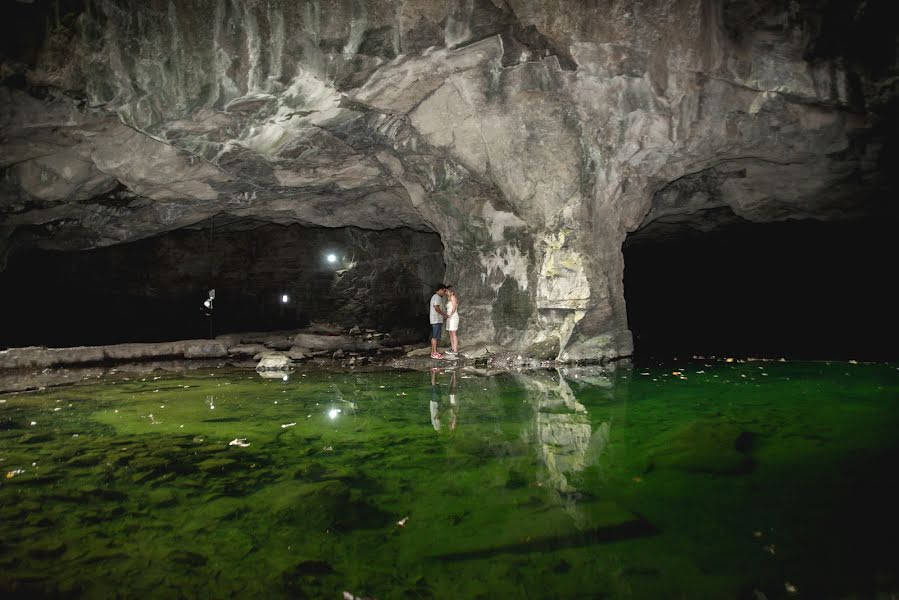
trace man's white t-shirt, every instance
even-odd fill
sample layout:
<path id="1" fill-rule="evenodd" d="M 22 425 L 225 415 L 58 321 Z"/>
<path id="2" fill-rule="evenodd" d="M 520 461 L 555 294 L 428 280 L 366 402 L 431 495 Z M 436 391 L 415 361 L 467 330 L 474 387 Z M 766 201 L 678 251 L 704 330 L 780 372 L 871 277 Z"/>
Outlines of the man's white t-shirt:
<path id="1" fill-rule="evenodd" d="M 434 294 L 431 298 L 429 308 L 430 324 L 443 323 L 444 320 L 442 315 L 438 313 L 435 309 L 435 305 L 439 305 L 443 308 L 442 300 L 439 294 Z"/>

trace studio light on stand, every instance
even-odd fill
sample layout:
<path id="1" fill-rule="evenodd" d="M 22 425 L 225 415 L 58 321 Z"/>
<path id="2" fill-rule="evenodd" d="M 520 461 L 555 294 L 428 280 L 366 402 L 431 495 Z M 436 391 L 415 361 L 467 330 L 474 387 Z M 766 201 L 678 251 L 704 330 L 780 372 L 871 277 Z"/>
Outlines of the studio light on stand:
<path id="1" fill-rule="evenodd" d="M 215 289 L 210 289 L 208 292 L 208 298 L 203 302 L 204 310 L 206 316 L 211 316 L 213 308 L 213 302 L 215 298 Z"/>
<path id="2" fill-rule="evenodd" d="M 211 340 L 214 336 L 213 321 L 213 302 L 215 298 L 215 289 L 210 289 L 208 292 L 208 297 L 203 303 L 203 309 L 205 316 L 209 318 L 209 337 Z"/>

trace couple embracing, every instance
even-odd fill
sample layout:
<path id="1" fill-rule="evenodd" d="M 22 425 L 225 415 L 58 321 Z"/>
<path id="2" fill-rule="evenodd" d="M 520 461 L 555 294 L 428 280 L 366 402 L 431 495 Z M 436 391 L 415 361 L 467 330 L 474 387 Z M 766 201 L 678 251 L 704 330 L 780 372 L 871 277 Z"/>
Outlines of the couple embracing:
<path id="1" fill-rule="evenodd" d="M 458 351 L 458 340 L 457 333 L 459 321 L 458 311 L 459 305 L 459 299 L 452 285 L 439 284 L 429 303 L 429 310 L 431 329 L 431 358 L 441 359 L 445 356 L 437 351 L 437 345 L 440 338 L 444 321 L 450 336 L 451 350 L 446 353 L 454 357 Z"/>

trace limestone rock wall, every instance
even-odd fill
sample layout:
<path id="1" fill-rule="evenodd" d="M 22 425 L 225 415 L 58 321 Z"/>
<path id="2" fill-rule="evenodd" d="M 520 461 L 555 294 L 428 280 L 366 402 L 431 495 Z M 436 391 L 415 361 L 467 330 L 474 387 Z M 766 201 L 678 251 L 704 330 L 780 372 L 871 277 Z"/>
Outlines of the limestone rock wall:
<path id="1" fill-rule="evenodd" d="M 778 2 L 762 0 L 533 1 L 452 0 L 298 2 L 89 0 L 84 9 L 50 23 L 37 52 L 3 57 L 1 256 L 14 247 L 89 248 L 132 240 L 190 225 L 220 213 L 275 222 L 377 229 L 403 227 L 440 233 L 449 278 L 465 298 L 461 314 L 468 339 L 492 340 L 533 355 L 571 360 L 620 356 L 633 351 L 624 305 L 622 244 L 627 234 L 673 218 L 701 222 L 710 210 L 726 208 L 742 219 L 836 218 L 879 210 L 896 187 L 894 177 L 884 166 L 896 153 L 896 37 L 885 21 L 888 2 Z M 873 51 L 864 54 L 834 35 L 866 41 Z"/>

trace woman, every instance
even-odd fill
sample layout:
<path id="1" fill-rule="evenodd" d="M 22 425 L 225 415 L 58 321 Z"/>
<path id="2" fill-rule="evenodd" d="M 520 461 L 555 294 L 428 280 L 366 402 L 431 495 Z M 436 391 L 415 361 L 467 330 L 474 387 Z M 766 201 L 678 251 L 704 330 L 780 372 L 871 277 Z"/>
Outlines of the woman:
<path id="1" fill-rule="evenodd" d="M 446 304 L 446 312 L 447 316 L 446 323 L 446 327 L 450 337 L 451 345 L 451 354 L 458 354 L 458 340 L 457 333 L 459 322 L 458 307 L 459 309 L 459 299 L 455 291 L 454 286 L 447 286 L 448 300 Z"/>

